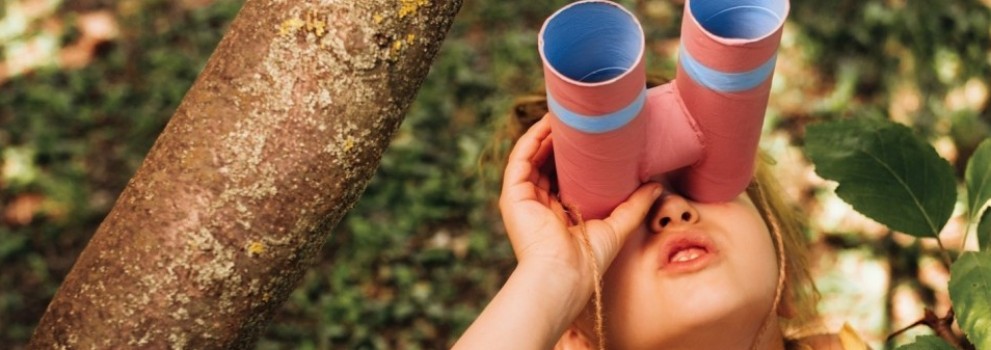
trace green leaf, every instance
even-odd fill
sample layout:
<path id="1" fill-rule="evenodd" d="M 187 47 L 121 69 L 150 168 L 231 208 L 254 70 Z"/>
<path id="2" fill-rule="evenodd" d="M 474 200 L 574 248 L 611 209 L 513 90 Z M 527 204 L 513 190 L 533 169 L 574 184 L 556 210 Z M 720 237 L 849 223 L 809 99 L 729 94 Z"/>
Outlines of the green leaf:
<path id="1" fill-rule="evenodd" d="M 917 336 L 914 342 L 900 346 L 895 350 L 956 350 L 954 347 L 947 343 L 941 338 L 931 335 L 925 335 L 921 336 Z"/>
<path id="2" fill-rule="evenodd" d="M 968 199 L 968 219 L 972 222 L 976 221 L 980 211 L 991 198 L 991 139 L 987 139 L 980 144 L 968 162 L 965 174 L 965 182 L 967 187 Z"/>
<path id="3" fill-rule="evenodd" d="M 984 212 L 977 226 L 977 234 L 979 245 L 979 249 L 986 251 L 991 251 L 991 207 L 988 207 Z"/>
<path id="4" fill-rule="evenodd" d="M 821 177 L 839 182 L 836 192 L 839 197 L 853 206 L 855 210 L 893 229 L 919 237 L 936 237 L 950 217 L 956 198 L 955 180 L 952 169 L 946 160 L 940 158 L 932 147 L 915 136 L 908 127 L 888 121 L 857 119 L 814 124 L 808 127 L 805 152 L 815 165 L 816 171 Z"/>
<path id="5" fill-rule="evenodd" d="M 949 293 L 959 325 L 972 343 L 979 349 L 991 349 L 991 252 L 965 252 L 951 267 L 951 278 L 949 282 Z"/>

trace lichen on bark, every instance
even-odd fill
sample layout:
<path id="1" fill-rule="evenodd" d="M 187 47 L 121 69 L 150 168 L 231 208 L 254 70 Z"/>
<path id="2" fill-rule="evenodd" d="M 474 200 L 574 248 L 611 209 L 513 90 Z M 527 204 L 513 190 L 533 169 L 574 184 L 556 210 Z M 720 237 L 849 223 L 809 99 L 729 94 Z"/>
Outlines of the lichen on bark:
<path id="1" fill-rule="evenodd" d="M 248 0 L 145 160 L 64 281 L 35 332 L 32 348 L 249 348 L 271 316 L 297 284 L 327 235 L 360 196 L 422 81 L 461 4 L 461 0 Z"/>

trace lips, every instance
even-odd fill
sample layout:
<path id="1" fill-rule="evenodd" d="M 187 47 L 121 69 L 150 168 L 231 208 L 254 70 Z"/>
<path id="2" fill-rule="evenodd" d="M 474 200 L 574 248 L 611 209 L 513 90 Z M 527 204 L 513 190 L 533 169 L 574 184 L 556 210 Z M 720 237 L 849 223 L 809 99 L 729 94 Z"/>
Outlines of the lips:
<path id="1" fill-rule="evenodd" d="M 669 263 L 677 263 L 688 262 L 696 259 L 709 252 L 705 248 L 692 246 L 693 247 L 689 247 L 675 251 L 668 260 L 669 260 Z"/>
<path id="2" fill-rule="evenodd" d="M 712 263 L 718 255 L 716 247 L 710 238 L 706 235 L 700 232 L 664 232 L 662 240 L 660 254 L 660 270 L 669 273 L 688 273 L 701 270 Z"/>

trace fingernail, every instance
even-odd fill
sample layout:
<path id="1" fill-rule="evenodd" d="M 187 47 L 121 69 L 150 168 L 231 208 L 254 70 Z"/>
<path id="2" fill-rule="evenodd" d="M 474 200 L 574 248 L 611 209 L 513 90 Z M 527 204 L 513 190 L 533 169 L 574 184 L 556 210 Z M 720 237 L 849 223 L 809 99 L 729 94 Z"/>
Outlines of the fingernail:
<path id="1" fill-rule="evenodd" d="M 653 191 L 652 192 L 652 196 L 655 198 L 659 197 L 661 195 L 662 191 L 662 189 L 660 185 L 656 184 L 653 186 L 655 187 Z"/>

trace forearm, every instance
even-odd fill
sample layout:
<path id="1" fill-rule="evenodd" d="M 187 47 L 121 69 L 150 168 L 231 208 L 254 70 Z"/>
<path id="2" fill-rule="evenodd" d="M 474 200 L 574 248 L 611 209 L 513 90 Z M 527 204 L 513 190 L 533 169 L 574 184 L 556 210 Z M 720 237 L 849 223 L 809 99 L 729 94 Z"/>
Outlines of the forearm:
<path id="1" fill-rule="evenodd" d="M 550 349 L 579 313 L 587 302 L 591 292 L 590 288 L 581 288 L 577 270 L 519 265 L 495 297 L 466 331 L 454 346 L 455 349 Z"/>

